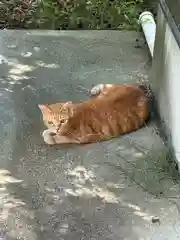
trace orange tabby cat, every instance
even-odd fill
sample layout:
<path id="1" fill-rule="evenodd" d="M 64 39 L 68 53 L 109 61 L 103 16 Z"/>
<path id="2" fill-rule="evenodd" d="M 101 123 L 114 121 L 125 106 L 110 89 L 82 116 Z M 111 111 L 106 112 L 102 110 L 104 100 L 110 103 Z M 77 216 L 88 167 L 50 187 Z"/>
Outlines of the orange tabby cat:
<path id="1" fill-rule="evenodd" d="M 70 143 L 75 143 L 79 144 L 86 143 L 91 143 L 106 140 L 110 138 L 119 136 L 119 135 L 137 130 L 145 123 L 149 115 L 148 102 L 148 98 L 143 90 L 136 84 L 99 84 L 91 89 L 91 94 L 93 97 L 86 101 L 78 103 L 67 102 L 65 103 L 59 103 L 43 105 L 38 105 L 41 110 L 44 122 L 48 129 L 44 131 L 42 135 L 46 143 L 51 145 L 55 144 Z"/>

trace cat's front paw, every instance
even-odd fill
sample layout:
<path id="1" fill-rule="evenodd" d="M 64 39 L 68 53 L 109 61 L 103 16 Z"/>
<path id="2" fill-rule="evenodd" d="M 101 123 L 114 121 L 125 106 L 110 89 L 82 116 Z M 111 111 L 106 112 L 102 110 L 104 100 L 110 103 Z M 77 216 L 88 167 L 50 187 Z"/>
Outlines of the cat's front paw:
<path id="1" fill-rule="evenodd" d="M 100 94 L 102 91 L 104 87 L 104 84 L 99 84 L 95 86 L 90 90 L 90 92 L 92 96 L 96 96 Z"/>
<path id="2" fill-rule="evenodd" d="M 49 145 L 53 145 L 56 144 L 56 143 L 53 136 L 57 134 L 49 129 L 46 130 L 42 132 L 44 133 L 42 135 L 45 143 Z"/>

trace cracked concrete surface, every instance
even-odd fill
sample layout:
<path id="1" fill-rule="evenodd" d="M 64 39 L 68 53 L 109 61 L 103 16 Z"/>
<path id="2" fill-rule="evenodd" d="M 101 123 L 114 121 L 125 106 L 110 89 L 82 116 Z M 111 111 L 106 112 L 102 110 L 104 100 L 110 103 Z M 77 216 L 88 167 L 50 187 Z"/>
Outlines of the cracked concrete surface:
<path id="1" fill-rule="evenodd" d="M 51 102 L 59 100 L 82 100 L 88 97 L 86 90 L 98 83 L 109 82 L 134 82 L 139 78 L 147 79 L 148 69 L 148 51 L 144 45 L 140 48 L 135 48 L 137 33 L 133 32 L 107 31 L 11 31 L 0 31 L 0 175 L 0 239 L 12 240 L 16 239 L 39 240 L 72 240 L 150 240 L 175 240 L 180 238 L 180 220 L 178 200 L 180 196 L 179 180 L 165 157 L 166 149 L 162 141 L 156 132 L 156 124 L 152 121 L 145 127 L 136 132 L 106 142 L 82 146 L 67 146 L 49 147 L 44 144 L 40 134 L 44 128 L 37 105 L 39 103 Z"/>

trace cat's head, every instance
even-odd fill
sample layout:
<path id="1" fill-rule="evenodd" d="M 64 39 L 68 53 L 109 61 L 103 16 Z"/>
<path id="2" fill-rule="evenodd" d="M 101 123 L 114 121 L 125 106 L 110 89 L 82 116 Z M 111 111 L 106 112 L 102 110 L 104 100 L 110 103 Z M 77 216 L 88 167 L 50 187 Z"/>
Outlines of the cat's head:
<path id="1" fill-rule="evenodd" d="M 66 124 L 68 120 L 73 114 L 73 106 L 72 102 L 67 102 L 63 103 L 47 104 L 39 104 L 38 107 L 40 108 L 42 115 L 44 123 L 48 128 L 54 128 L 58 131 L 62 125 Z"/>

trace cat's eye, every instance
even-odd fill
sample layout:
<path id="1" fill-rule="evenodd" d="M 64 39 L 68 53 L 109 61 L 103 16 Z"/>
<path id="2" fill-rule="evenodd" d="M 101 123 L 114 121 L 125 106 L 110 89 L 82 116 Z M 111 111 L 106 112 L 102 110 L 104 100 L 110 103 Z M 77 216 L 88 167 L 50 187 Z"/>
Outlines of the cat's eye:
<path id="1" fill-rule="evenodd" d="M 53 124 L 53 122 L 52 121 L 48 121 L 48 124 Z"/>
<path id="2" fill-rule="evenodd" d="M 62 121 L 61 119 L 61 122 L 62 124 L 67 122 L 66 121 L 64 118 Z"/>

